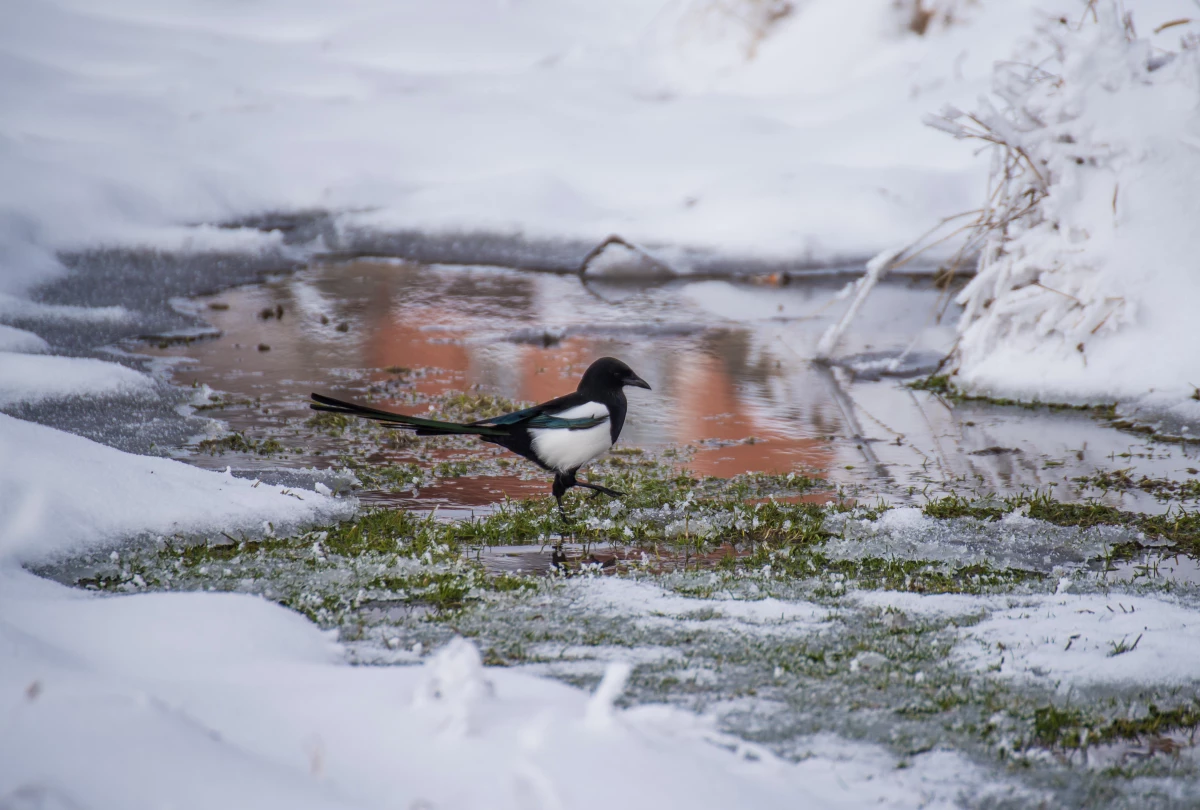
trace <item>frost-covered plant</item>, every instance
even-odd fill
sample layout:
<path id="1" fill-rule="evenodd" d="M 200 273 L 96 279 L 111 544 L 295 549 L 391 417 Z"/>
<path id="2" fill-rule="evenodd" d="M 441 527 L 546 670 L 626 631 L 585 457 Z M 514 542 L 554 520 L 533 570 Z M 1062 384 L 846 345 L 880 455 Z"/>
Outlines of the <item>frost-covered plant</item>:
<path id="1" fill-rule="evenodd" d="M 781 21 L 790 16 L 796 10 L 792 0 L 690 0 L 681 5 L 678 12 L 678 34 L 682 39 L 696 40 L 710 47 L 719 43 L 734 46 L 738 61 L 749 61 L 755 58 L 761 44 Z"/>
<path id="2" fill-rule="evenodd" d="M 974 113 L 951 107 L 927 122 L 959 138 L 977 139 L 992 146 L 992 172 L 986 200 L 961 256 L 978 253 L 978 273 L 957 298 L 965 308 L 950 366 L 968 379 L 999 350 L 1039 352 L 1067 369 L 1086 369 L 1090 342 L 1154 315 L 1138 309 L 1170 283 L 1164 274 L 1196 272 L 1168 264 L 1187 253 L 1196 228 L 1177 212 L 1180 174 L 1200 183 L 1200 145 L 1186 136 L 1195 126 L 1200 74 L 1195 38 L 1186 36 L 1178 52 L 1155 51 L 1149 40 L 1138 37 L 1130 17 L 1119 12 L 1115 2 L 1091 3 L 1083 20 L 1056 19 L 1045 25 L 1026 60 L 996 65 L 993 99 L 982 99 Z M 1154 239 L 1180 247 L 1174 251 L 1153 251 Z M 985 385 L 1004 373 L 983 373 Z"/>
<path id="3" fill-rule="evenodd" d="M 950 25 L 956 21 L 963 7 L 975 4 L 975 0 L 893 0 L 893 7 L 903 27 L 909 31 L 921 36 Z"/>

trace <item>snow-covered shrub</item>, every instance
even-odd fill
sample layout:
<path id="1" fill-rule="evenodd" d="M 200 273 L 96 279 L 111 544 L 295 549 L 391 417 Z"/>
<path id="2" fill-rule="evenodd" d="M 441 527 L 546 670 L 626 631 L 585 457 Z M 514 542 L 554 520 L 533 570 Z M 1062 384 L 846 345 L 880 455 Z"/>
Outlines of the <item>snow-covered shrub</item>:
<path id="1" fill-rule="evenodd" d="M 1200 63 L 1195 36 L 1186 24 L 1171 27 L 1184 35 L 1175 51 L 1158 50 L 1136 32 L 1131 17 L 1120 14 L 1115 3 L 1102 0 L 1081 20 L 1051 19 L 1020 61 L 997 64 L 993 99 L 982 99 L 974 113 L 950 108 L 928 122 L 959 138 L 975 138 L 991 145 L 992 181 L 963 255 L 979 252 L 978 273 L 958 297 L 965 309 L 950 366 L 960 386 L 995 393 L 1062 400 L 1135 399 L 1150 394 L 1191 395 L 1191 382 L 1200 383 L 1200 334 L 1194 319 L 1200 304 Z"/>

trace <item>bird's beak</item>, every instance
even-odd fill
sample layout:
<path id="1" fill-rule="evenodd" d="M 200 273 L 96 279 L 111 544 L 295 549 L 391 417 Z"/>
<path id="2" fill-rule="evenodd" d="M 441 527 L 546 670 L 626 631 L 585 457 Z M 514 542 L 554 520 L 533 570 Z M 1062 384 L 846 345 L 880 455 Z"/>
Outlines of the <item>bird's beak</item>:
<path id="1" fill-rule="evenodd" d="M 646 381 L 634 374 L 622 381 L 625 386 L 629 386 L 643 388 L 647 390 L 651 390 L 651 386 Z"/>

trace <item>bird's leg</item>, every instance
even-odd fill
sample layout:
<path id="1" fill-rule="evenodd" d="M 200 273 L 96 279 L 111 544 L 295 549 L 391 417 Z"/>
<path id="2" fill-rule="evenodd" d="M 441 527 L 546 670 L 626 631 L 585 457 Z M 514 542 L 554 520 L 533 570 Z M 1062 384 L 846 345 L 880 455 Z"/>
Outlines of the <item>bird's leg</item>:
<path id="1" fill-rule="evenodd" d="M 597 495 L 602 494 L 612 497 L 626 497 L 626 493 L 602 486 L 580 481 L 576 481 L 576 486 L 586 488 L 595 491 Z"/>
<path id="2" fill-rule="evenodd" d="M 556 500 L 560 516 L 564 524 L 569 528 L 571 524 L 571 519 L 563 506 L 563 496 L 576 483 L 573 473 L 559 473 L 555 475 L 552 492 Z M 567 560 L 563 546 L 562 537 L 553 549 L 551 563 L 554 568 L 563 568 Z"/>
<path id="3" fill-rule="evenodd" d="M 572 487 L 576 485 L 575 477 L 573 473 L 562 473 L 560 472 L 555 475 L 552 492 L 557 502 L 560 515 L 564 522 L 569 525 L 571 521 L 565 510 L 563 503 L 563 495 Z"/>

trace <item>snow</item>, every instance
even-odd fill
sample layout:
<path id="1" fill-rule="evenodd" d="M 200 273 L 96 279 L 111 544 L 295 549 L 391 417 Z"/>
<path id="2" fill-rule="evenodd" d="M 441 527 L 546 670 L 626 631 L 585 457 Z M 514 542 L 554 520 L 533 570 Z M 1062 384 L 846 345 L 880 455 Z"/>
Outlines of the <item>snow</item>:
<path id="1" fill-rule="evenodd" d="M 1124 543 L 1145 541 L 1136 531 L 1113 526 L 1098 526 L 1085 529 L 1058 526 L 1022 515 L 1019 510 L 1007 514 L 998 520 L 983 521 L 972 518 L 941 520 L 926 516 L 920 508 L 900 507 L 887 510 L 876 520 L 863 520 L 841 515 L 829 516 L 826 527 L 842 534 L 826 542 L 825 553 L 836 559 L 894 558 L 952 563 L 956 566 L 978 564 L 998 569 L 1009 568 L 1050 573 L 1060 569 L 1079 569 L 1088 562 L 1104 555 L 1107 550 Z"/>
<path id="2" fill-rule="evenodd" d="M 17 328 L 0 324 L 0 352 L 12 352 L 35 353 L 48 351 L 50 345 L 36 334 Z"/>
<path id="3" fill-rule="evenodd" d="M 202 470 L 174 460 L 128 454 L 74 435 L 0 414 L 0 459 L 8 460 L 0 466 L 0 558 L 30 562 L 104 543 L 115 543 L 143 533 L 162 535 L 201 533 L 218 527 L 229 532 L 261 533 L 267 523 L 280 527 L 333 519 L 351 513 L 354 504 L 309 491 L 299 492 Z"/>
<path id="4" fill-rule="evenodd" d="M 1042 3 L 984 4 L 958 22 L 920 36 L 910 33 L 889 0 L 870 0 L 850 8 L 837 0 L 811 0 L 774 19 L 757 15 L 767 4 L 737 0 L 607 4 L 465 0 L 436 4 L 366 0 L 341 5 L 273 0 L 242 7 L 196 0 L 39 3 L 17 0 L 0 35 L 0 127 L 8 136 L 0 170 L 9 181 L 0 193 L 0 254 L 5 292 L 18 292 L 54 270 L 53 250 L 102 244 L 204 249 L 256 238 L 189 223 L 209 223 L 274 210 L 331 209 L 342 235 L 381 230 L 466 231 L 597 243 L 613 232 L 640 243 L 669 244 L 736 254 L 818 262 L 867 256 L 924 230 L 931 219 L 969 208 L 983 177 L 968 145 L 949 144 L 919 123 L 922 114 L 948 101 L 966 103 L 985 87 L 992 60 L 1006 55 Z"/>
<path id="5" fill-rule="evenodd" d="M 962 642 L 957 653 L 979 669 L 993 668 L 1006 678 L 1037 679 L 1059 684 L 1060 688 L 1099 683 L 1132 682 L 1140 684 L 1191 684 L 1200 670 L 1200 611 L 1164 599 L 1123 594 L 1095 595 L 1056 595 L 995 612 L 970 630 L 969 639 Z"/>
<path id="6" fill-rule="evenodd" d="M 629 578 L 600 577 L 578 584 L 579 597 L 593 612 L 632 617 L 642 621 L 669 620 L 672 626 L 677 626 L 691 615 L 702 611 L 706 615 L 705 621 L 717 624 L 727 623 L 743 631 L 774 628 L 792 630 L 815 627 L 827 620 L 830 611 L 816 604 L 800 601 L 784 601 L 773 598 L 754 600 L 727 598 L 700 599 L 678 595 L 650 582 Z"/>
<path id="7" fill-rule="evenodd" d="M 34 355 L 0 351 L 0 407 L 85 395 L 103 396 L 148 394 L 153 388 L 153 381 L 149 376 L 118 364 L 90 358 L 79 358 L 48 355 Z"/>
<path id="8" fill-rule="evenodd" d="M 993 674 L 1000 678 L 1051 684 L 1065 691 L 1074 686 L 1138 684 L 1143 686 L 1193 684 L 1200 667 L 1200 612 L 1195 605 L 1160 597 L 1123 593 L 1070 593 L 1070 579 L 1064 579 L 1054 595 L 1026 595 L 975 596 L 960 594 L 927 595 L 901 592 L 855 592 L 855 601 L 864 606 L 897 609 L 908 614 L 961 622 L 954 658 L 966 668 Z"/>
<path id="9" fill-rule="evenodd" d="M 1007 607 L 1012 598 L 996 596 L 980 596 L 964 594 L 922 594 L 899 591 L 858 591 L 853 595 L 856 602 L 864 607 L 892 608 L 919 616 L 946 618 L 959 618 L 977 617 L 998 608 Z"/>
<path id="10" fill-rule="evenodd" d="M 32 301 L 19 296 L 7 294 L 0 291 L 0 318 L 40 321 L 76 321 L 88 323 L 111 323 L 127 321 L 132 317 L 130 311 L 120 306 L 81 306 L 48 304 Z M 0 275 L 0 284 L 10 281 L 15 275 Z M 41 279 L 48 278 L 52 274 L 48 274 Z"/>
<path id="11" fill-rule="evenodd" d="M 332 639 L 295 615 L 261 599 L 229 594 L 171 594 L 95 597 L 6 569 L 0 591 L 0 644 L 6 664 L 0 671 L 0 708 L 7 720 L 0 742 L 0 797 L 28 797 L 44 806 L 137 807 L 374 807 L 603 808 L 615 806 L 778 807 L 850 808 L 867 803 L 888 808 L 951 807 L 963 783 L 980 780 L 972 765 L 948 751 L 916 756 L 902 770 L 891 756 L 872 746 L 813 739 L 812 756 L 793 766 L 754 746 L 729 739 L 696 715 L 659 706 L 614 710 L 626 670 L 614 666 L 596 696 L 547 680 L 481 665 L 475 645 L 458 639 L 417 667 L 350 667 L 340 663 Z"/>

